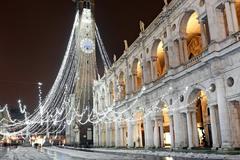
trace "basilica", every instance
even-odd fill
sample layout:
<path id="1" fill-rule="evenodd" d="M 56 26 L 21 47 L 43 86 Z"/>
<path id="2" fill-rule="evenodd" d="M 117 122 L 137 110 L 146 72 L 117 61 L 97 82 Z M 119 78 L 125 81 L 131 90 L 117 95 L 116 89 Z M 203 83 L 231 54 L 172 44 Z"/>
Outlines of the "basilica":
<path id="1" fill-rule="evenodd" d="M 239 148 L 240 146 L 240 0 L 173 0 L 168 4 L 165 0 L 165 5 L 162 11 L 145 30 L 143 22 L 140 22 L 140 32 L 139 37 L 129 46 L 125 40 L 125 49 L 121 57 L 115 61 L 111 68 L 106 70 L 104 76 L 94 82 L 93 91 L 93 110 L 98 114 L 94 116 L 95 120 L 93 132 L 94 146 L 99 147 L 153 148 L 192 149 L 198 147 L 205 148 L 209 148 L 221 150 Z"/>

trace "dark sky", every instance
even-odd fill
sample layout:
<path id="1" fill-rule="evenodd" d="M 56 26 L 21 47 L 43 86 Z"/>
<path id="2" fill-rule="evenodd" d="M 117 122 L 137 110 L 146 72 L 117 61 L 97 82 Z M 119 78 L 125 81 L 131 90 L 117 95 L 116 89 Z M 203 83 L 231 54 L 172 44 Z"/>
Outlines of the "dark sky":
<path id="1" fill-rule="evenodd" d="M 34 105 L 38 103 L 38 97 L 37 82 L 42 82 L 44 95 L 49 91 L 55 79 L 62 61 L 74 19 L 75 13 L 75 4 L 70 0 L 41 0 L 37 1 L 29 0 L 6 0 L 0 2 L 0 105 L 8 104 L 12 107 L 16 106 L 18 98 L 22 99 L 27 106 L 32 110 Z M 123 53 L 124 46 L 122 40 L 127 39 L 130 45 L 136 39 L 139 33 L 139 20 L 143 20 L 146 26 L 159 14 L 163 5 L 163 0 L 101 0 L 96 0 L 95 17 L 105 45 L 111 59 L 115 53 L 118 57 Z"/>

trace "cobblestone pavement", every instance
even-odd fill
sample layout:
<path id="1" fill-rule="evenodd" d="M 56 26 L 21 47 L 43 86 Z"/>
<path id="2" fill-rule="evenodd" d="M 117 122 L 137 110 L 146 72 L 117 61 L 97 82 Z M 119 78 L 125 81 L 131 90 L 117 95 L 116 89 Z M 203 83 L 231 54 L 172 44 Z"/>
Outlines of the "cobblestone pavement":
<path id="1" fill-rule="evenodd" d="M 5 149 L 4 151 L 3 149 L 1 154 L 3 154 L 1 158 L 0 159 L 3 160 L 51 160 L 51 158 L 46 154 L 41 152 L 41 151 L 34 148 L 28 147 L 19 147 L 15 149 L 11 149 L 6 152 Z"/>

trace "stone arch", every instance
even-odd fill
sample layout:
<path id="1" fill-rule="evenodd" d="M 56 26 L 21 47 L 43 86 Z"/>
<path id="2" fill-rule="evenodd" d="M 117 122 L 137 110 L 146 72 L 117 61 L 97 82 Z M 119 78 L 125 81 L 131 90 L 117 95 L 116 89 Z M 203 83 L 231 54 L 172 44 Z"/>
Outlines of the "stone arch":
<path id="1" fill-rule="evenodd" d="M 180 22 L 180 26 L 179 30 L 183 43 L 180 45 L 183 45 L 183 50 L 185 58 L 185 60 L 189 60 L 197 56 L 201 55 L 202 52 L 209 42 L 207 42 L 209 38 L 205 38 L 210 34 L 207 34 L 208 28 L 207 18 L 205 23 L 203 23 L 198 20 L 199 16 L 198 12 L 195 10 L 188 10 L 183 16 Z"/>
<path id="2" fill-rule="evenodd" d="M 151 54 L 153 66 L 153 71 L 154 69 L 153 73 L 157 74 L 155 76 L 159 78 L 160 77 L 164 75 L 167 71 L 168 57 L 166 53 L 164 48 L 163 47 L 163 41 L 160 40 L 160 39 L 156 39 L 158 40 L 155 40 L 152 47 Z"/>
<path id="3" fill-rule="evenodd" d="M 171 142 L 172 140 L 170 128 L 172 127 L 170 123 L 170 118 L 171 118 L 169 114 L 169 106 L 166 100 L 161 100 L 159 104 L 160 105 L 161 113 L 160 111 L 162 119 L 160 121 L 160 127 L 159 125 L 160 133 L 160 146 L 163 148 L 170 148 L 172 146 L 172 142 Z"/>
<path id="4" fill-rule="evenodd" d="M 136 147 L 145 147 L 145 139 L 144 124 L 143 120 L 144 118 L 144 112 L 142 111 L 137 111 L 139 112 L 135 112 L 134 115 L 134 120 L 136 121 L 136 125 L 134 135 L 134 140 Z"/>
<path id="5" fill-rule="evenodd" d="M 135 58 L 132 65 L 132 73 L 134 85 L 134 90 L 135 92 L 141 89 L 142 88 L 143 80 L 143 72 L 140 60 L 137 58 Z"/>
<path id="6" fill-rule="evenodd" d="M 188 132 L 192 132 L 190 133 L 192 134 L 188 133 L 188 140 L 191 139 L 191 141 L 189 141 L 189 147 L 211 147 L 212 145 L 212 136 L 211 127 L 210 116 L 210 112 L 208 104 L 208 98 L 205 90 L 201 87 L 202 88 L 193 88 L 190 93 L 187 99 L 188 104 L 187 123 Z"/>
<path id="7" fill-rule="evenodd" d="M 114 90 L 114 86 L 112 80 L 109 84 L 109 94 L 110 98 L 109 96 L 110 100 L 110 105 L 113 104 L 115 96 Z"/>
<path id="8" fill-rule="evenodd" d="M 123 99 L 124 99 L 126 95 L 126 80 L 125 75 L 123 71 L 121 71 L 119 75 L 119 91 L 120 97 L 118 98 Z"/>

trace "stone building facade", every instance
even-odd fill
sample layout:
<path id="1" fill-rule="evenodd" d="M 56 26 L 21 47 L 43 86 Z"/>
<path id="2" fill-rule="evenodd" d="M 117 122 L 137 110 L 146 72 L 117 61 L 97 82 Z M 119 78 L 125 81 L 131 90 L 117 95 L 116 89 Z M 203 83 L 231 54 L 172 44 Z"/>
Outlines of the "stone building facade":
<path id="1" fill-rule="evenodd" d="M 112 68 L 107 71 L 103 77 L 94 83 L 94 111 L 98 113 L 94 115 L 96 122 L 94 125 L 94 145 L 106 147 L 132 147 L 181 148 L 206 147 L 226 149 L 236 148 L 240 148 L 240 34 L 239 30 L 240 26 L 240 0 L 172 0 L 145 30 L 141 25 L 141 32 L 139 36 L 131 46 L 126 48 L 122 56 L 113 64 Z"/>

